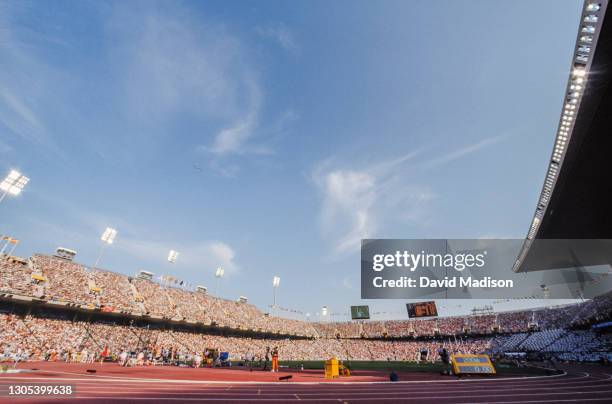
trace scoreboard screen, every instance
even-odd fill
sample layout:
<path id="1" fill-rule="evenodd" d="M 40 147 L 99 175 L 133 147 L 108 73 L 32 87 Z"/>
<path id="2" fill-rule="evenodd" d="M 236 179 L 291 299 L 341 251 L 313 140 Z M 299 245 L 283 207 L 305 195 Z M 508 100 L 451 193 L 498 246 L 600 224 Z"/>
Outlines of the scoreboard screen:
<path id="1" fill-rule="evenodd" d="M 351 306 L 351 316 L 353 320 L 365 319 L 369 319 L 370 318 L 369 311 L 369 306 Z"/>
<path id="2" fill-rule="evenodd" d="M 437 309 L 436 305 L 434 301 L 428 301 L 430 302 L 406 303 L 409 318 L 430 317 L 437 317 L 438 315 Z"/>

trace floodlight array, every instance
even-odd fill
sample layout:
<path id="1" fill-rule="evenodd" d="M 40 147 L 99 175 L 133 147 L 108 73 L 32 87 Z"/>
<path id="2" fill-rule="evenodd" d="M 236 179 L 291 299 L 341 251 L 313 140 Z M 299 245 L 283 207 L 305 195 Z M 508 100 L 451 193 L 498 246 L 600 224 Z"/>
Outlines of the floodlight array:
<path id="1" fill-rule="evenodd" d="M 167 260 L 172 263 L 175 263 L 177 259 L 179 254 L 178 252 L 174 250 L 170 250 L 168 256 Z"/>
<path id="2" fill-rule="evenodd" d="M 113 244 L 115 238 L 117 234 L 117 230 L 109 227 L 105 229 L 105 230 L 101 236 L 101 240 L 104 242 L 108 244 Z"/>
<path id="3" fill-rule="evenodd" d="M 606 7 L 607 1 L 602 0 L 598 2 L 586 1 L 584 5 L 580 26 L 572 62 L 572 68 L 568 82 L 561 115 L 556 134 L 555 141 L 549 165 L 536 210 L 525 241 L 513 269 L 517 270 L 525 257 L 531 243 L 536 236 L 551 198 L 570 141 L 575 124 L 579 107 L 583 97 L 595 47 Z"/>
<path id="4" fill-rule="evenodd" d="M 17 170 L 11 170 L 7 176 L 0 184 L 0 190 L 8 194 L 15 196 L 20 194 L 23 189 L 27 184 L 29 182 L 29 178 L 23 175 Z"/>

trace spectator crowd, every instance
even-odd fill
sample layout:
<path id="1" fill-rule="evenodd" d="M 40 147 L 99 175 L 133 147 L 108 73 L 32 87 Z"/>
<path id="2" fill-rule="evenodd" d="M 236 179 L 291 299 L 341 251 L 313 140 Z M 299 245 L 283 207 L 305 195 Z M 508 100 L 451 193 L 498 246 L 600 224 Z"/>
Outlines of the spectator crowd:
<path id="1" fill-rule="evenodd" d="M 146 279 L 134 278 L 103 270 L 87 268 L 77 263 L 53 256 L 35 255 L 27 260 L 16 257 L 0 256 L 0 295 L 8 298 L 24 296 L 91 309 L 122 314 L 124 321 L 130 314 L 147 315 L 158 320 L 173 320 L 185 325 L 199 325 L 223 331 L 225 335 L 206 334 L 187 327 L 177 329 L 132 327 L 120 322 L 76 321 L 57 314 L 20 316 L 0 312 L 0 353 L 3 357 L 75 361 L 91 361 L 141 352 L 143 361 L 161 357 L 169 358 L 199 355 L 211 350 L 229 352 L 230 358 L 236 360 L 260 358 L 265 349 L 276 345 L 285 360 L 303 360 L 326 359 L 333 356 L 356 360 L 416 360 L 425 351 L 433 353 L 440 342 L 445 343 L 451 352 L 544 352 L 568 359 L 588 358 L 609 352 L 609 340 L 583 328 L 595 321 L 609 320 L 612 309 L 611 294 L 577 304 L 542 309 L 463 316 L 390 321 L 308 322 L 276 317 L 264 313 L 251 304 L 218 298 L 204 293 L 168 286 Z"/>

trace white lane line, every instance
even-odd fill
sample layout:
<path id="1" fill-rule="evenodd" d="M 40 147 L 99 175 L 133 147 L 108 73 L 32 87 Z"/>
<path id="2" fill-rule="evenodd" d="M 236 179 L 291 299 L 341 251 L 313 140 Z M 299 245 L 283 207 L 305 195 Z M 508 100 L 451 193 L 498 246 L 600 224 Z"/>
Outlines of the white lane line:
<path id="1" fill-rule="evenodd" d="M 543 400 L 539 400 L 517 401 L 502 401 L 488 402 L 486 403 L 484 402 L 480 404 L 516 404 L 523 403 L 521 404 L 536 403 L 551 403 L 568 402 L 577 403 L 575 402 L 596 401 L 605 401 L 609 402 L 611 398 L 605 397 L 607 398 L 582 398 L 582 396 L 579 400 L 573 399 L 565 399 Z"/>
<path id="2" fill-rule="evenodd" d="M 426 398 L 433 394 L 450 396 L 458 398 L 466 397 L 464 394 L 486 393 L 490 393 L 491 389 L 480 390 L 460 391 L 448 390 L 435 392 L 429 391 L 425 392 L 403 391 L 371 392 L 323 392 L 299 393 L 302 397 L 307 398 L 336 396 L 340 395 L 347 396 L 381 396 L 405 394 L 415 395 L 416 393 L 419 397 Z M 231 397 L 240 396 L 256 396 L 255 392 L 242 393 L 230 392 L 201 392 L 179 391 L 162 392 L 155 390 L 135 390 L 81 389 L 77 386 L 76 393 L 89 393 L 109 395 L 120 394 L 132 394 L 136 392 L 145 394 L 148 393 L 153 395 L 164 396 L 189 395 L 190 396 L 201 395 L 216 396 L 227 396 Z M 558 392 L 559 388 L 554 392 L 533 393 L 533 389 L 521 389 L 530 391 L 530 393 L 500 392 L 496 392 L 496 398 L 501 395 L 510 396 L 538 396 L 556 394 L 578 394 L 574 391 Z M 287 392 L 283 393 L 266 393 L 262 395 L 266 397 L 275 396 L 284 396 L 297 395 L 297 393 Z M 612 391 L 612 390 L 600 390 L 596 392 Z M 541 388 L 537 390 L 551 390 L 546 388 Z M 564 390 L 573 389 L 569 387 Z M 467 397 L 473 397 L 469 394 Z M 485 394 L 483 397 L 489 396 Z"/>
<path id="3" fill-rule="evenodd" d="M 533 394 L 528 393 L 520 394 L 506 394 L 511 397 L 520 396 L 541 396 L 574 395 L 580 395 L 599 394 L 612 393 L 612 390 L 602 390 L 598 391 L 586 391 L 564 392 L 539 393 Z M 419 401 L 424 400 L 448 399 L 450 397 L 444 396 L 412 396 L 408 397 L 402 397 L 401 400 L 410 401 L 415 400 Z M 453 397 L 454 399 L 459 400 L 476 398 L 493 397 L 497 398 L 501 395 L 498 394 L 488 394 L 484 395 L 476 395 Z M 350 401 L 362 401 L 367 400 L 372 401 L 372 397 L 358 397 L 356 398 L 349 398 Z M 375 401 L 388 400 L 398 400 L 398 397 L 377 397 Z M 551 401 L 556 402 L 562 400 L 556 399 L 544 400 L 545 401 Z M 574 399 L 574 401 L 580 402 L 584 399 L 582 397 L 578 400 Z M 472 403 L 475 401 L 468 401 Z M 565 401 L 571 401 L 570 399 Z M 609 400 L 608 396 L 607 400 Z"/>
<path id="4" fill-rule="evenodd" d="M 153 400 L 158 401 L 211 401 L 226 402 L 228 398 L 209 398 L 203 397 L 199 398 L 183 397 L 112 397 L 113 401 L 149 401 Z M 470 403 L 485 403 L 508 404 L 520 403 L 567 402 L 602 401 L 610 401 L 609 397 L 601 398 L 594 398 L 580 397 L 580 399 L 566 399 L 534 400 L 509 401 L 501 402 L 495 401 L 491 402 L 471 401 L 467 401 Z M 68 397 L 45 397 L 40 399 L 50 400 L 54 400 L 58 399 L 63 400 L 70 399 L 93 400 L 106 400 L 112 399 L 106 396 L 72 396 Z M 448 397 L 402 397 L 401 401 L 415 401 L 443 399 L 448 399 Z M 342 398 L 332 399 L 322 399 L 318 398 L 314 399 L 303 398 L 301 401 L 308 401 L 319 402 L 324 401 L 345 402 Z M 286 398 L 263 398 L 262 401 L 273 402 L 283 402 L 290 401 Z M 398 401 L 398 397 L 378 397 L 376 401 Z M 367 397 L 358 397 L 356 398 L 349 398 L 346 400 L 355 401 L 372 401 L 372 398 Z M 490 397 L 499 397 L 499 395 L 488 395 L 486 396 L 478 395 L 476 396 L 468 396 L 460 397 L 460 399 Z M 260 401 L 254 398 L 232 398 L 232 401 Z M 586 394 L 594 392 L 577 392 L 573 393 L 560 393 L 555 395 L 564 394 Z M 610 393 L 611 391 L 599 391 L 596 393 Z M 553 394 L 544 394 L 548 396 Z"/>
<path id="5" fill-rule="evenodd" d="M 313 382 L 281 382 L 275 381 L 271 382 L 265 381 L 226 381 L 204 380 L 190 380 L 168 379 L 148 378 L 126 377 L 120 376 L 98 375 L 93 374 L 87 377 L 91 379 L 97 378 L 119 380 L 130 381 L 153 382 L 176 383 L 197 383 L 232 384 L 319 384 L 323 385 L 330 384 L 347 384 L 351 385 L 360 384 L 411 384 L 434 383 L 473 382 L 481 382 L 502 381 L 511 380 L 515 381 L 520 380 L 528 380 L 552 378 L 566 376 L 566 372 L 553 375 L 531 376 L 511 377 L 484 379 L 462 379 L 440 380 L 418 380 L 393 382 L 387 381 L 364 381 L 342 382 L 323 382 L 319 381 Z M 82 373 L 60 371 L 38 370 L 35 372 L 41 372 L 53 374 L 63 374 L 84 377 Z"/>
<path id="6" fill-rule="evenodd" d="M 148 392 L 158 394 L 188 394 L 190 395 L 201 394 L 239 396 L 247 396 L 254 395 L 255 391 L 243 391 L 233 390 L 232 392 L 213 390 L 190 391 L 162 388 L 145 389 L 141 388 L 128 389 L 124 388 L 120 390 L 106 388 L 102 389 L 100 386 L 84 387 L 77 385 L 77 392 L 102 393 L 115 394 L 119 393 Z M 400 389 L 388 391 L 358 391 L 334 390 L 314 392 L 306 391 L 290 391 L 282 392 L 278 391 L 272 392 L 264 392 L 263 395 L 268 396 L 272 396 L 296 394 L 303 396 L 312 396 L 347 395 L 379 395 L 402 394 L 426 394 L 430 393 L 435 394 L 430 390 L 411 390 Z M 566 386 L 562 387 L 554 386 L 548 386 L 536 388 L 520 388 L 511 390 L 509 394 L 514 394 L 515 391 L 528 391 L 569 390 L 579 388 L 605 388 L 610 386 L 606 384 L 602 384 L 595 386 Z M 490 389 L 446 389 L 442 393 L 455 395 L 457 394 L 481 392 L 490 392 Z M 498 389 L 498 394 L 507 394 L 508 390 L 500 391 Z M 257 389 L 257 395 L 262 395 L 261 390 Z"/>
<path id="7" fill-rule="evenodd" d="M 550 388 L 557 386 L 565 387 L 579 384 L 583 386 L 587 384 L 595 384 L 600 383 L 604 380 L 596 379 L 590 381 L 580 382 L 575 381 L 571 382 L 567 380 L 576 380 L 586 378 L 584 377 L 567 379 L 563 381 L 549 380 L 553 383 L 544 383 L 543 386 Z M 57 378 L 50 380 L 47 378 L 29 378 L 27 382 L 31 380 L 42 380 L 46 382 L 63 380 L 70 381 L 83 381 L 77 384 L 83 388 L 92 385 L 96 387 L 100 385 L 101 380 L 93 380 L 89 378 L 80 379 L 76 378 Z M 143 387 L 151 382 L 135 381 L 131 380 L 125 381 L 110 381 L 106 380 L 109 386 L 120 386 L 124 388 L 136 388 Z M 386 385 L 369 385 L 368 390 L 389 389 L 390 387 L 394 391 L 403 391 L 409 384 L 396 384 L 392 386 Z M 322 390 L 332 390 L 338 392 L 345 390 L 346 384 L 336 384 L 324 383 L 317 386 Z M 221 386 L 199 382 L 196 384 L 188 384 L 196 388 L 207 389 L 211 391 L 222 390 Z M 515 383 L 503 383 L 499 387 L 506 391 L 509 388 L 528 388 L 529 386 L 525 383 Z M 451 386 L 447 384 L 447 387 L 455 389 L 465 387 L 471 389 L 477 387 L 486 387 L 488 384 L 472 384 L 468 385 L 464 384 Z M 287 387 L 263 385 L 264 390 L 274 389 L 276 391 L 284 391 L 289 389 L 289 385 Z M 352 385 L 351 393 L 365 390 L 366 386 L 360 385 Z M 246 386 L 240 385 L 233 391 L 247 390 Z M 154 388 L 173 390 L 172 386 L 161 386 Z M 6 377 L 6 379 L 17 380 L 23 380 L 23 378 L 15 377 Z M 417 392 L 420 390 L 405 390 L 408 391 Z M 229 386 L 226 390 L 233 386 Z"/>
<path id="8" fill-rule="evenodd" d="M 27 399 L 32 401 L 39 400 L 51 401 L 54 400 L 100 400 L 104 402 L 109 400 L 116 401 L 163 401 L 177 401 L 179 402 L 192 401 L 228 402 L 226 398 L 219 399 L 213 398 L 184 398 L 148 397 L 132 397 L 128 398 L 124 397 L 114 397 L 110 398 L 106 396 L 70 396 L 62 397 L 50 396 L 48 397 L 27 397 Z M 239 399 L 232 399 L 231 402 L 240 401 L 245 401 L 250 402 L 255 401 L 276 402 L 299 401 L 294 399 L 289 401 L 287 398 L 279 399 L 264 399 L 260 400 L 256 399 Z M 317 400 L 301 400 L 304 401 L 313 401 L 317 402 L 326 401 L 343 401 L 339 399 L 325 400 L 315 399 Z"/>
<path id="9" fill-rule="evenodd" d="M 607 380 L 593 377 L 586 373 L 570 375 L 557 375 L 544 381 L 519 378 L 494 378 L 478 379 L 458 378 L 439 380 L 409 380 L 394 382 L 370 382 L 354 381 L 332 382 L 277 382 L 255 381 L 216 381 L 185 379 L 176 379 L 112 378 L 98 378 L 82 374 L 74 374 L 74 377 L 49 377 L 42 375 L 26 377 L 14 374 L 0 375 L 0 385 L 4 380 L 22 380 L 26 382 L 30 380 L 77 380 L 94 384 L 105 383 L 114 384 L 140 384 L 172 382 L 177 383 L 194 383 L 220 388 L 224 385 L 231 385 L 237 388 L 247 388 L 254 383 L 271 388 L 279 388 L 288 387 L 294 384 L 329 386 L 352 386 L 349 388 L 366 388 L 373 385 L 378 385 L 382 388 L 391 385 L 412 384 L 433 383 L 470 384 L 471 386 L 479 384 L 487 385 L 491 382 L 500 382 L 504 387 L 517 384 L 528 385 L 539 384 L 543 382 L 550 383 L 563 383 L 590 378 L 596 381 Z"/>
<path id="10" fill-rule="evenodd" d="M 186 389 L 192 391 L 223 392 L 229 389 L 221 386 L 152 386 L 140 384 L 98 383 L 81 382 L 76 385 L 81 389 L 99 388 L 104 385 L 106 390 L 111 389 L 165 391 L 175 391 L 180 388 Z M 522 385 L 502 386 L 495 386 L 499 391 L 516 390 L 537 390 L 558 388 L 563 389 L 579 387 L 585 387 L 607 386 L 607 380 L 594 380 L 588 381 L 560 384 L 556 383 L 549 384 L 545 383 L 538 384 L 539 387 L 534 387 Z M 416 385 L 414 389 L 407 385 L 399 385 L 395 386 L 373 386 L 370 388 L 348 388 L 345 386 L 324 386 L 327 388 L 318 388 L 318 391 L 349 392 L 395 391 L 420 393 L 421 392 L 428 392 L 432 390 L 431 388 L 420 388 Z M 445 391 L 453 391 L 457 392 L 466 391 L 481 391 L 476 389 L 488 389 L 489 386 L 478 385 L 478 386 L 455 385 L 451 386 L 444 386 Z M 313 389 L 300 388 L 296 386 L 295 388 L 275 388 L 267 386 L 264 388 L 257 388 L 261 393 L 262 389 L 265 395 L 268 391 L 277 392 L 286 392 L 290 393 L 299 392 L 309 392 Z M 241 386 L 232 389 L 232 392 L 240 393 L 245 392 L 252 392 L 253 388 Z M 26 382 L 22 384 L 32 384 L 32 382 Z"/>

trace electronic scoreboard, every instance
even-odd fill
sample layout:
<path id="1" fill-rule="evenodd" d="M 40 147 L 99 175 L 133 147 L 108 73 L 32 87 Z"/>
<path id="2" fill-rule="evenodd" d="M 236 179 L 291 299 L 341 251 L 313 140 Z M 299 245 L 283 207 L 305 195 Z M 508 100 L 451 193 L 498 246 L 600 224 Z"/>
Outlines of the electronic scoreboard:
<path id="1" fill-rule="evenodd" d="M 409 318 L 428 317 L 434 317 L 438 316 L 437 308 L 434 301 L 428 301 L 430 302 L 406 303 Z"/>
<path id="2" fill-rule="evenodd" d="M 353 320 L 368 319 L 370 318 L 369 311 L 369 306 L 351 306 L 351 316 Z"/>
<path id="3" fill-rule="evenodd" d="M 454 375 L 469 374 L 495 374 L 496 371 L 488 355 L 480 354 L 454 354 L 450 356 Z"/>

